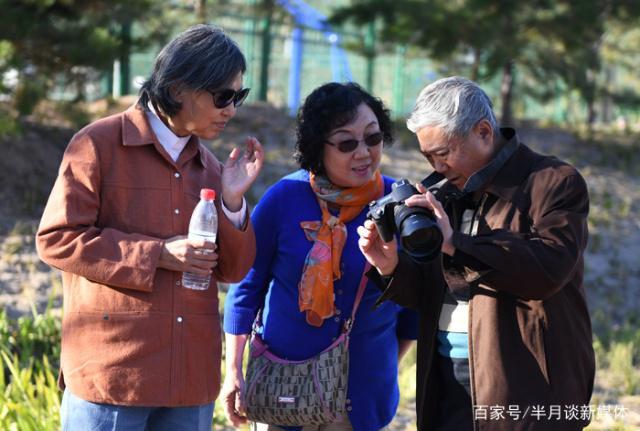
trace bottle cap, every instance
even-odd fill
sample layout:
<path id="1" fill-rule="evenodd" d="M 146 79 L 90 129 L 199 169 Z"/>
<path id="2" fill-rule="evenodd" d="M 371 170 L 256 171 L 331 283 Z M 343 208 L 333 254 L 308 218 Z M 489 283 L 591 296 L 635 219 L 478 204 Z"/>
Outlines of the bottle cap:
<path id="1" fill-rule="evenodd" d="M 204 200 L 215 200 L 216 195 L 215 190 L 206 188 L 202 188 L 200 194 L 200 198 Z"/>

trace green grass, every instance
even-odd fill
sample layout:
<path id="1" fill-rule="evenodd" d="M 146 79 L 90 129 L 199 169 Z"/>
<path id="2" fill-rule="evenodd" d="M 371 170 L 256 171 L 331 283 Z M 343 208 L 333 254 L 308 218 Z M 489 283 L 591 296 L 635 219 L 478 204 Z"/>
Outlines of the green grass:
<path id="1" fill-rule="evenodd" d="M 5 310 L 0 313 L 0 360 L 4 370 L 0 375 L 0 429 L 11 431 L 43 431 L 59 429 L 60 423 L 59 412 L 61 397 L 56 381 L 60 349 L 59 345 L 61 325 L 58 317 L 48 308 L 42 315 L 34 311 L 31 316 L 24 316 L 14 320 L 7 317 Z M 616 397 L 640 395 L 640 331 L 634 323 L 623 327 L 611 330 L 595 339 L 594 346 L 596 353 L 599 374 L 605 376 L 607 395 Z M 399 380 L 401 395 L 401 407 L 413 409 L 415 397 L 415 383 L 416 349 L 414 345 L 401 362 Z M 222 402 L 217 400 L 213 424 L 217 431 L 227 424 L 224 416 Z M 612 429 L 623 430 L 631 429 L 622 423 L 608 424 L 603 428 L 594 422 L 588 430 Z M 611 401 L 595 397 L 591 404 L 611 404 Z M 224 289 L 221 293 L 221 307 L 225 296 Z"/>
<path id="2" fill-rule="evenodd" d="M 60 407 L 60 392 L 57 387 L 54 372 L 47 356 L 43 356 L 41 360 L 33 358 L 25 364 L 20 362 L 17 354 L 10 355 L 4 349 L 0 353 L 5 372 L 0 375 L 0 414 L 0 429 L 25 431 L 48 430 L 59 429 L 60 425 L 59 411 Z M 8 373 L 8 378 L 4 375 Z"/>
<path id="3" fill-rule="evenodd" d="M 39 315 L 34 309 L 32 316 L 23 316 L 16 320 L 9 319 L 4 310 L 0 313 L 0 361 L 4 369 L 0 376 L 0 430 L 19 431 L 54 430 L 59 428 L 59 411 L 61 394 L 57 387 L 56 381 L 60 344 L 61 323 L 49 310 Z"/>

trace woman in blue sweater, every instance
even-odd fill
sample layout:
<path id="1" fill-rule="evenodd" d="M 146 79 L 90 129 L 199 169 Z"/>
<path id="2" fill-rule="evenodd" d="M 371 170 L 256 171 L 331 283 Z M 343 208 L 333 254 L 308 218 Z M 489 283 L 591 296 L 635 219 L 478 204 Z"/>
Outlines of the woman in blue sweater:
<path id="1" fill-rule="evenodd" d="M 244 385 L 242 370 L 243 352 L 258 310 L 262 309 L 262 338 L 274 354 L 290 360 L 308 359 L 327 348 L 339 335 L 345 319 L 349 319 L 366 262 L 358 247 L 357 227 L 365 221 L 368 203 L 390 192 L 391 179 L 380 175 L 379 168 L 383 146 L 392 143 L 391 120 L 383 104 L 355 84 L 329 83 L 318 88 L 309 95 L 299 113 L 295 158 L 302 169 L 283 178 L 268 190 L 254 210 L 252 220 L 256 235 L 257 255 L 253 268 L 242 282 L 230 288 L 225 304 L 224 327 L 226 334 L 226 376 L 221 395 L 228 419 L 236 426 L 246 422 L 240 401 Z M 374 303 L 380 292 L 369 282 L 357 312 L 349 343 L 350 362 L 347 401 L 348 417 L 337 423 L 302 427 L 303 431 L 355 430 L 362 431 L 380 430 L 389 424 L 396 412 L 399 396 L 397 380 L 398 362 L 417 335 L 417 315 L 388 301 L 375 308 Z M 276 424 L 258 424 L 258 430 L 281 430 Z"/>

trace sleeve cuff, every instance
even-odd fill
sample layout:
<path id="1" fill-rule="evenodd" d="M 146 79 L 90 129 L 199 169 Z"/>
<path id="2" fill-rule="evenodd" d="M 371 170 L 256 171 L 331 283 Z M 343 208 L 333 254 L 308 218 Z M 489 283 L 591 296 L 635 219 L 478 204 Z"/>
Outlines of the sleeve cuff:
<path id="1" fill-rule="evenodd" d="M 240 210 L 236 212 L 232 212 L 225 206 L 224 201 L 220 202 L 224 213 L 227 218 L 236 228 L 240 229 L 246 219 L 247 208 L 246 201 L 243 197 L 242 202 L 242 206 Z"/>
<path id="2" fill-rule="evenodd" d="M 223 328 L 224 332 L 234 335 L 241 335 L 250 334 L 252 329 L 255 318 L 255 315 L 248 310 L 239 310 L 237 309 L 233 311 L 229 310 L 225 310 L 225 313 L 223 321 Z"/>
<path id="3" fill-rule="evenodd" d="M 464 250 L 465 240 L 466 235 L 459 231 L 454 231 L 452 235 L 452 243 L 456 250 L 456 252 L 460 249 Z"/>
<path id="4" fill-rule="evenodd" d="M 366 273 L 367 278 L 375 284 L 380 290 L 384 291 L 393 277 L 393 274 L 384 276 L 379 273 L 376 268 L 372 266 Z"/>

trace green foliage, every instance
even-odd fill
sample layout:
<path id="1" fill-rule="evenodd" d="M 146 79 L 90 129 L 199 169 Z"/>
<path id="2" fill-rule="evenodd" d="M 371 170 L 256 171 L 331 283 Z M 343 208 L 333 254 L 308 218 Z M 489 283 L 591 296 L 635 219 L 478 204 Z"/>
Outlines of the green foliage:
<path id="1" fill-rule="evenodd" d="M 85 126 L 91 122 L 91 116 L 84 107 L 80 104 L 73 101 L 67 102 L 62 102 L 58 104 L 56 110 L 61 113 L 64 117 L 75 130 L 79 129 Z"/>
<path id="2" fill-rule="evenodd" d="M 24 116 L 30 114 L 41 100 L 45 98 L 46 94 L 46 84 L 41 80 L 34 77 L 23 77 L 18 84 L 14 94 L 14 107 L 20 116 Z"/>
<path id="3" fill-rule="evenodd" d="M 0 359 L 4 372 L 0 374 L 0 430 L 41 431 L 59 429 L 59 413 L 61 393 L 57 387 L 56 378 L 60 339 L 60 320 L 54 315 L 49 307 L 42 315 L 33 311 L 32 316 L 23 316 L 16 320 L 9 319 L 5 311 L 0 312 Z M 631 323 L 625 327 L 610 331 L 594 341 L 599 373 L 604 371 L 609 377 L 611 385 L 619 389 L 622 394 L 637 394 L 640 390 L 640 375 L 635 365 L 640 361 L 640 330 Z M 415 392 L 416 349 L 414 345 L 400 364 L 399 379 L 402 406 L 412 406 Z M 213 423 L 216 428 L 227 424 L 224 417 L 222 401 L 217 400 Z M 629 429 L 620 424 L 621 429 Z"/>
<path id="4" fill-rule="evenodd" d="M 596 355 L 596 360 L 599 372 L 603 372 L 607 378 L 607 384 L 617 393 L 621 395 L 640 395 L 640 370 L 638 366 L 640 362 L 640 330 L 635 322 L 630 321 L 621 327 L 612 328 L 605 332 L 594 340 L 594 348 Z"/>
<path id="5" fill-rule="evenodd" d="M 25 364 L 21 363 L 17 355 L 10 355 L 3 350 L 0 354 L 5 371 L 0 377 L 0 425 L 0 429 L 7 430 L 33 431 L 44 430 L 54 430 L 59 428 L 60 392 L 56 385 L 55 373 L 47 356 L 43 357 L 41 362 L 33 358 Z M 8 370 L 8 377 L 4 376 Z"/>
<path id="6" fill-rule="evenodd" d="M 9 232 L 9 236 L 28 236 L 32 237 L 36 235 L 38 224 L 37 226 L 37 222 L 32 221 L 20 220 L 16 220 Z"/>
<path id="7" fill-rule="evenodd" d="M 29 115 L 38 101 L 45 96 L 54 83 L 72 88 L 78 100 L 83 99 L 83 84 L 97 72 L 107 72 L 117 57 L 126 62 L 131 51 L 143 47 L 172 29 L 158 23 L 157 17 L 162 17 L 165 3 L 158 0 L 91 0 L 87 1 L 73 0 L 26 0 L 12 1 L 0 0 L 0 7 L 3 12 L 0 16 L 0 73 L 11 68 L 18 72 L 19 83 L 14 93 L 14 103 L 20 115 Z M 153 23 L 148 31 L 143 31 L 133 38 L 129 30 L 134 21 L 147 18 Z"/>
<path id="8" fill-rule="evenodd" d="M 20 128 L 18 123 L 15 118 L 11 115 L 0 110 L 0 136 L 10 137 L 18 135 L 20 132 Z M 1 145 L 1 139 L 0 141 L 0 147 Z"/>
<path id="9" fill-rule="evenodd" d="M 635 318 L 618 327 L 612 328 L 600 335 L 598 339 L 604 348 L 611 351 L 615 343 L 633 345 L 632 358 L 635 363 L 640 363 L 640 330 L 638 326 L 637 318 Z"/>
<path id="10" fill-rule="evenodd" d="M 3 75 L 6 71 L 8 67 L 10 60 L 14 54 L 14 49 L 12 43 L 6 40 L 0 39 L 0 75 Z M 8 92 L 8 89 L 4 83 L 4 79 L 0 79 L 0 94 L 4 94 Z M 0 128 L 0 135 L 2 131 Z"/>
<path id="11" fill-rule="evenodd" d="M 35 359 L 44 357 L 53 358 L 56 363 L 59 357 L 60 349 L 61 321 L 48 310 L 40 315 L 33 307 L 31 316 L 22 316 L 13 321 L 8 318 L 5 309 L 0 314 L 0 344 L 7 354 L 16 357 L 21 365 L 27 364 Z"/>
<path id="12" fill-rule="evenodd" d="M 512 89 L 516 88 L 531 96 L 545 100 L 558 96 L 558 81 L 562 82 L 567 91 L 576 90 L 587 106 L 588 121 L 593 121 L 595 114 L 594 102 L 602 87 L 598 80 L 602 66 L 602 43 L 608 30 L 612 27 L 626 31 L 637 27 L 639 7 L 636 2 L 598 0 L 589 2 L 577 2 L 566 0 L 543 2 L 465 0 L 452 2 L 448 0 L 355 0 L 351 5 L 338 9 L 332 18 L 333 22 L 341 23 L 351 20 L 358 24 L 375 22 L 380 26 L 380 40 L 412 45 L 424 50 L 432 59 L 443 62 L 441 73 L 446 75 L 461 74 L 479 81 L 487 81 L 502 76 L 501 99 L 503 117 L 510 118 L 510 102 Z M 627 52 L 638 52 L 639 42 L 627 40 Z M 629 102 L 635 98 L 618 91 L 615 96 Z M 609 45 L 619 47 L 619 38 L 612 37 Z"/>
<path id="13" fill-rule="evenodd" d="M 61 323 L 49 306 L 43 314 L 39 314 L 34 309 L 31 316 L 23 316 L 15 320 L 9 319 L 5 310 L 0 312 L 0 361 L 4 370 L 0 375 L 0 430 L 18 431 L 40 431 L 57 430 L 60 426 L 59 414 L 61 399 L 61 393 L 57 386 L 56 380 L 60 348 Z M 222 403 L 216 403 L 213 424 L 217 426 L 226 424 Z"/>
<path id="14" fill-rule="evenodd" d="M 640 375 L 634 366 L 634 358 L 637 347 L 633 342 L 623 343 L 617 342 L 612 345 L 609 355 L 609 367 L 611 374 L 611 385 L 619 389 L 625 395 L 635 395 L 640 389 Z"/>
<path id="15" fill-rule="evenodd" d="M 52 430 L 59 428 L 60 392 L 56 385 L 57 363 L 59 356 L 60 334 L 61 327 L 60 322 L 48 309 L 44 314 L 38 314 L 34 308 L 32 316 L 24 316 L 16 320 L 10 320 L 4 310 L 0 314 L 0 355 L 3 371 L 0 375 L 0 429 L 25 431 Z"/>
<path id="16" fill-rule="evenodd" d="M 416 362 L 417 356 L 417 346 L 415 343 L 408 351 L 402 360 L 399 365 L 399 371 L 398 382 L 400 391 L 401 401 L 404 404 L 412 405 L 415 403 L 416 385 L 416 378 L 417 366 Z"/>

